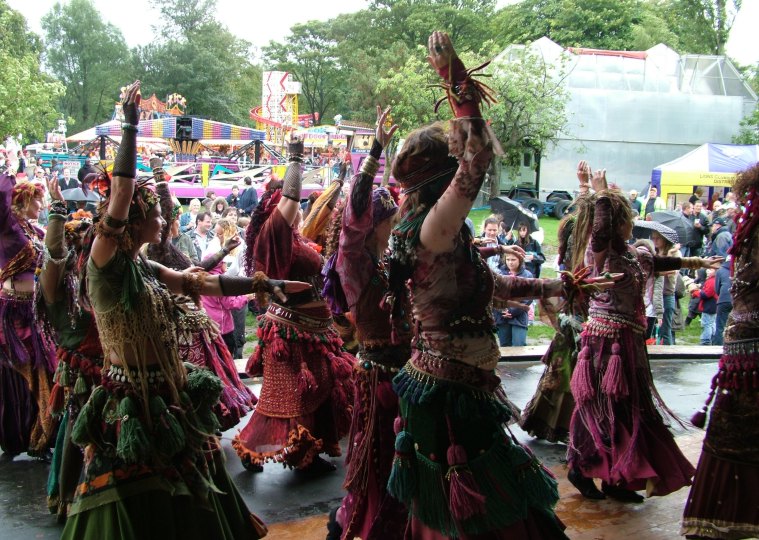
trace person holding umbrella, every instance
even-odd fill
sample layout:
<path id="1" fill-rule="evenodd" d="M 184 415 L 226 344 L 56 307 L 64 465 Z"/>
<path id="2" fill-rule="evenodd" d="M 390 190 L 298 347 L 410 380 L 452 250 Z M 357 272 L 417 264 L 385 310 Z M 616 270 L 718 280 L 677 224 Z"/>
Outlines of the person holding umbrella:
<path id="1" fill-rule="evenodd" d="M 604 275 L 608 272 L 624 274 L 614 287 L 590 298 L 588 319 L 582 331 L 578 359 L 570 383 L 576 406 L 571 419 L 568 463 L 570 468 L 568 479 L 585 498 L 602 499 L 608 496 L 624 502 L 642 502 L 644 498 L 635 491 L 646 489 L 649 495 L 663 496 L 690 484 L 694 469 L 679 449 L 663 418 L 662 413 L 671 415 L 653 384 L 645 341 L 646 319 L 643 295 L 647 274 L 677 270 L 683 267 L 718 267 L 722 258 L 707 259 L 651 256 L 650 252 L 633 248 L 627 243 L 632 234 L 633 218 L 628 200 L 619 190 L 607 188 L 605 169 L 594 173 L 588 170 L 580 179 L 581 186 L 590 182 L 596 193 L 592 219 L 579 219 L 574 232 L 577 238 L 588 239 L 585 260 L 593 275 Z M 602 489 L 598 490 L 592 478 L 602 478 Z"/>
<path id="2" fill-rule="evenodd" d="M 663 310 L 662 323 L 659 329 L 660 339 L 662 345 L 675 345 L 675 338 L 673 328 L 673 319 L 676 309 L 675 300 L 676 271 L 659 272 L 659 274 L 663 279 L 662 291 L 663 299 Z M 662 226 L 659 230 L 653 230 L 651 234 L 651 239 L 656 249 L 656 255 L 663 257 L 680 257 L 680 252 L 676 247 L 678 244 L 678 235 L 672 230 Z"/>

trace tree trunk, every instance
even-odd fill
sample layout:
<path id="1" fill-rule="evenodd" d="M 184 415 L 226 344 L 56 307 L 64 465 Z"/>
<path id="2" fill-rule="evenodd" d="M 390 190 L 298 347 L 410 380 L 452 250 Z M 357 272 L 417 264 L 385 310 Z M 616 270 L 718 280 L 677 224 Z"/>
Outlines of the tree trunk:
<path id="1" fill-rule="evenodd" d="M 490 179 L 489 199 L 492 199 L 500 195 L 501 180 L 500 179 L 502 167 L 501 157 L 496 156 L 491 162 L 491 165 L 489 169 Z"/>

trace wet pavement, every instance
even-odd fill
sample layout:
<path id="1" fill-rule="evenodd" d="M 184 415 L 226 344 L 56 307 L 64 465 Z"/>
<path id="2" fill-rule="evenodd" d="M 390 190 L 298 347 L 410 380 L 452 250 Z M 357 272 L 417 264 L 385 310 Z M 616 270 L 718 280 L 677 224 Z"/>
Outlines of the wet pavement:
<path id="1" fill-rule="evenodd" d="M 343 494 L 341 485 L 345 470 L 341 459 L 332 460 L 338 471 L 318 478 L 307 477 L 274 464 L 267 464 L 263 473 L 251 474 L 243 469 L 230 444 L 236 428 L 224 434 L 223 443 L 229 472 L 251 509 L 270 526 L 269 539 L 298 540 L 324 539 L 326 532 L 326 514 L 338 504 Z M 559 478 L 561 499 L 556 512 L 567 525 L 567 532 L 571 539 L 611 540 L 629 537 L 643 540 L 678 539 L 679 520 L 687 493 L 687 488 L 663 498 L 650 499 L 640 505 L 626 505 L 612 501 L 586 501 L 566 481 L 566 468 L 563 462 L 566 447 L 533 440 L 515 426 L 514 434 L 531 448 Z M 48 468 L 46 464 L 21 456 L 9 462 L 0 455 L 0 540 L 29 540 L 58 538 L 62 528 L 48 512 L 45 503 L 45 490 Z M 682 418 L 687 419 L 702 405 L 716 367 L 716 361 L 680 360 L 652 361 L 652 369 L 656 385 L 668 406 Z M 516 405 L 523 407 L 532 396 L 543 368 L 542 364 L 531 362 L 501 363 L 499 371 L 509 397 Z M 702 432 L 694 429 L 687 430 L 675 425 L 674 432 L 687 457 L 695 464 L 699 457 Z"/>

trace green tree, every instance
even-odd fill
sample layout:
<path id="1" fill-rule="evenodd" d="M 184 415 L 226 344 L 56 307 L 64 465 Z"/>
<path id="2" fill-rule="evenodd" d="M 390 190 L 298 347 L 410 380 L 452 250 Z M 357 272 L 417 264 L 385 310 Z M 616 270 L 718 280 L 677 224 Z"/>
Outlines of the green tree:
<path id="1" fill-rule="evenodd" d="M 102 122 L 110 118 L 119 87 L 127 82 L 130 54 L 121 32 L 115 26 L 104 22 L 91 0 L 71 0 L 63 5 L 58 1 L 42 19 L 42 27 L 45 32 L 45 62 L 49 69 L 65 85 L 66 93 L 61 104 L 62 112 L 74 120 L 75 125 L 88 126 Z"/>
<path id="2" fill-rule="evenodd" d="M 735 144 L 759 144 L 759 106 L 757 106 L 751 115 L 746 116 L 740 123 L 740 129 L 738 134 L 732 138 L 732 142 Z"/>
<path id="3" fill-rule="evenodd" d="M 63 86 L 40 70 L 41 41 L 37 35 L 29 31 L 24 17 L 16 11 L 11 9 L 4 0 L 0 0 L 0 64 L 2 67 L 3 81 L 0 85 L 0 140 L 4 140 L 7 136 L 22 134 L 28 139 L 33 138 L 42 139 L 46 131 L 52 127 L 59 115 L 56 111 L 56 102 L 63 93 Z"/>
<path id="4" fill-rule="evenodd" d="M 529 49 L 515 48 L 498 57 L 490 66 L 493 77 L 490 84 L 499 102 L 485 112 L 505 153 L 503 160 L 494 160 L 494 178 L 501 178 L 501 164 L 513 170 L 518 169 L 522 155 L 526 152 L 533 152 L 538 158 L 546 155 L 551 144 L 559 133 L 566 129 L 568 121 L 566 106 L 568 96 L 563 80 L 567 74 L 564 63 L 550 64 Z M 492 182 L 491 195 L 496 196 L 500 190 L 500 182 Z"/>
<path id="5" fill-rule="evenodd" d="M 301 83 L 303 96 L 315 124 L 318 118 L 325 118 L 330 111 L 335 112 L 335 106 L 340 87 L 344 84 L 337 62 L 336 53 L 336 43 L 332 36 L 330 22 L 311 21 L 307 23 L 294 25 L 285 43 L 272 42 L 263 49 L 264 55 L 271 67 L 292 73 L 296 81 Z"/>
<path id="6" fill-rule="evenodd" d="M 507 6 L 497 13 L 493 20 L 493 36 L 502 47 L 511 44 L 526 44 L 545 36 L 565 47 L 595 48 L 613 50 L 644 50 L 660 42 L 672 46 L 676 46 L 677 36 L 667 28 L 660 6 L 652 0 L 523 0 L 518 3 Z"/>
<path id="7" fill-rule="evenodd" d="M 680 52 L 696 54 L 707 54 L 722 55 L 736 15 L 741 5 L 741 0 L 664 0 L 663 5 L 663 13 L 667 14 L 667 22 L 672 30 L 678 37 L 680 44 Z"/>
<path id="8" fill-rule="evenodd" d="M 236 124 L 250 125 L 249 110 L 260 101 L 260 67 L 251 62 L 251 44 L 234 36 L 226 27 L 213 18 L 217 3 L 213 0 L 173 0 L 154 4 L 160 8 L 163 34 L 161 39 L 135 51 L 137 72 L 143 83 L 146 92 L 154 92 L 160 97 L 177 91 L 187 99 L 187 113 Z"/>

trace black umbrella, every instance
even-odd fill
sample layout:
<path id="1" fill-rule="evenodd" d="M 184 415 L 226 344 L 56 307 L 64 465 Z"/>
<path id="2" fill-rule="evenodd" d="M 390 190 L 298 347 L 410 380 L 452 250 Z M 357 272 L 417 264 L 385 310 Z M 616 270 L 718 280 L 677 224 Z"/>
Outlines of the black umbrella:
<path id="1" fill-rule="evenodd" d="M 694 225 L 687 218 L 677 211 L 659 211 L 647 215 L 646 220 L 650 216 L 651 220 L 662 224 L 675 231 L 679 239 L 679 243 L 684 246 L 688 245 L 696 240 L 696 231 Z"/>
<path id="2" fill-rule="evenodd" d="M 66 201 L 75 201 L 98 202 L 102 199 L 99 194 L 93 191 L 89 191 L 85 192 L 82 188 L 78 187 L 77 188 L 73 188 L 62 191 L 61 195 L 62 194 Z"/>
<path id="3" fill-rule="evenodd" d="M 527 224 L 530 233 L 539 231 L 539 223 L 537 215 L 521 205 L 517 202 L 505 196 L 500 196 L 490 200 L 490 204 L 492 212 L 501 216 L 504 223 L 508 229 L 512 229 L 517 225 L 521 223 Z"/>
<path id="4" fill-rule="evenodd" d="M 658 222 L 654 221 L 634 220 L 633 236 L 639 239 L 643 238 L 648 239 L 652 231 L 656 231 L 671 243 L 675 244 L 679 243 L 679 236 L 675 230 Z"/>

